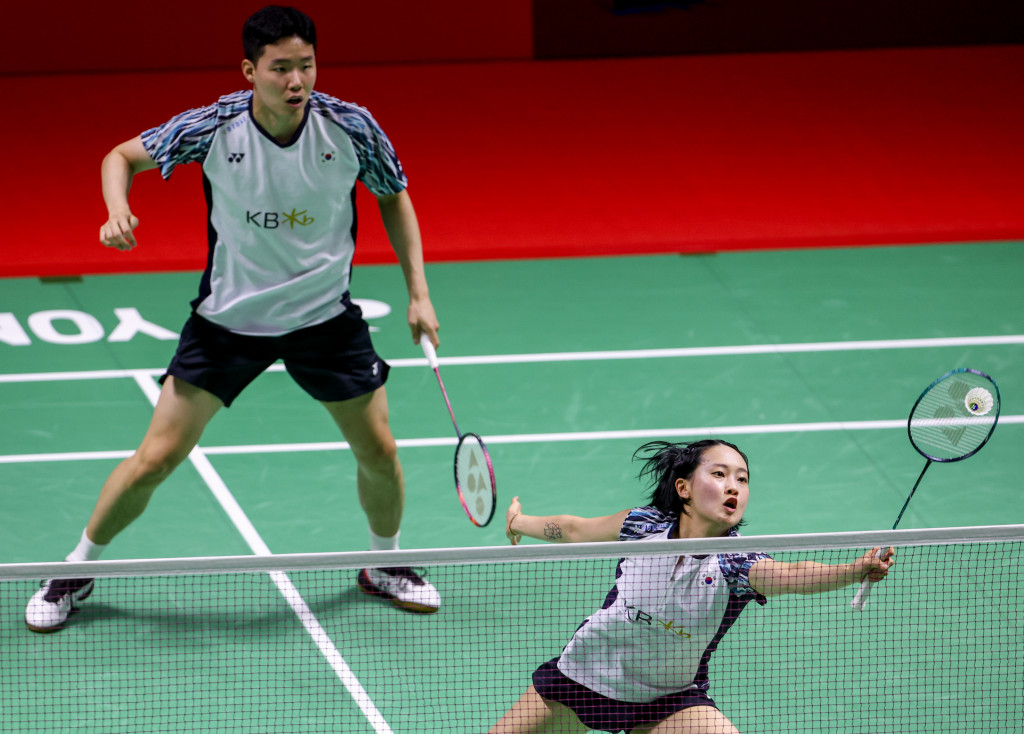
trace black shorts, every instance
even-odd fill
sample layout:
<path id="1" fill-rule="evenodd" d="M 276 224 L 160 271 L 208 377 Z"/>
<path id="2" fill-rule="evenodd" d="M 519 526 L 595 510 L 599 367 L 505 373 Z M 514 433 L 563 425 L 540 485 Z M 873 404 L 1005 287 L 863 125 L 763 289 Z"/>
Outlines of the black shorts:
<path id="1" fill-rule="evenodd" d="M 715 707 L 714 702 L 704 691 L 693 689 L 660 697 L 648 703 L 632 703 L 608 698 L 572 680 L 558 670 L 556 658 L 541 665 L 533 674 L 533 686 L 542 698 L 562 704 L 570 708 L 584 725 L 594 730 L 613 732 L 629 731 L 640 726 L 650 726 L 686 708 L 705 705 Z"/>
<path id="2" fill-rule="evenodd" d="M 385 383 L 390 368 L 375 352 L 369 336 L 369 329 L 358 307 L 352 304 L 345 312 L 329 321 L 279 336 L 254 336 L 235 334 L 193 313 L 183 328 L 177 350 L 161 382 L 169 375 L 212 393 L 228 407 L 245 387 L 277 360 L 282 360 L 288 373 L 306 392 L 319 401 L 342 401 L 374 391 Z"/>

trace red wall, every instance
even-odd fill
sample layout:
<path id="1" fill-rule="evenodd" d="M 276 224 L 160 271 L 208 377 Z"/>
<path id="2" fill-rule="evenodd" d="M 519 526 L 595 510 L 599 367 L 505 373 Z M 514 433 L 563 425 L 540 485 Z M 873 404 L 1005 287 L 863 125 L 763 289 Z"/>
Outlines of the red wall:
<path id="1" fill-rule="evenodd" d="M 625 59 L 321 67 L 318 85 L 325 91 L 367 106 L 387 131 L 407 170 L 429 262 L 667 252 L 705 252 L 750 248 L 1024 239 L 1024 95 L 1019 94 L 1024 46 L 989 47 L 783 54 L 689 56 Z M 199 166 L 183 166 L 165 183 L 154 170 L 135 179 L 131 205 L 140 222 L 137 248 L 126 254 L 100 246 L 97 233 L 106 216 L 99 185 L 100 160 L 112 146 L 190 106 L 204 104 L 244 83 L 237 69 L 218 71 L 0 77 L 0 99 L 11 100 L 20 114 L 0 115 L 0 138 L 9 141 L 0 171 L 0 211 L 10 230 L 0 247 L 0 277 L 201 269 L 206 259 L 206 217 Z M 357 264 L 395 262 L 371 197 L 359 186 L 360 219 Z"/>
<path id="2" fill-rule="evenodd" d="M 319 61 L 323 65 L 704 54 L 1024 43 L 1024 4 L 1020 0 L 896 2 L 889 0 L 686 0 L 659 2 L 640 0 L 432 0 L 276 0 L 294 3 L 316 20 L 320 36 Z M 241 60 L 240 33 L 244 18 L 271 0 L 186 0 L 182 2 L 125 0 L 84 3 L 79 0 L 56 1 L 8 3 L 1 16 L 5 22 L 5 60 L 0 76 L 39 73 L 235 69 Z M 616 12 L 616 6 L 643 7 L 631 13 Z"/>
<path id="3" fill-rule="evenodd" d="M 237 67 L 242 58 L 240 36 L 245 17 L 269 2 L 257 0 L 212 0 L 205 2 L 141 2 L 137 0 L 105 0 L 88 4 L 77 0 L 56 0 L 44 3 L 21 2 L 5 4 L 2 16 L 5 23 L 5 64 L 0 74 L 185 69 L 224 69 Z M 320 64 L 532 58 L 532 0 L 375 0 L 361 3 L 344 0 L 295 0 L 295 5 L 315 19 L 319 36 L 318 57 Z"/>
<path id="4" fill-rule="evenodd" d="M 978 3 L 959 0 L 687 0 L 533 0 L 535 57 L 544 58 L 742 53 L 1024 43 L 1024 5 L 1018 0 L 987 0 Z"/>

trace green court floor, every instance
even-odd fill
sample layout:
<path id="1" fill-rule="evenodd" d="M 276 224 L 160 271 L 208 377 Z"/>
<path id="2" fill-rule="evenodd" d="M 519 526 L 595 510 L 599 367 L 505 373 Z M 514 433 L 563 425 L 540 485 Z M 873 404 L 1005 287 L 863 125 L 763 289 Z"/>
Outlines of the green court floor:
<path id="1" fill-rule="evenodd" d="M 430 265 L 427 274 L 442 326 L 441 369 L 461 427 L 485 436 L 493 457 L 499 492 L 498 518 L 485 529 L 474 528 L 462 514 L 451 481 L 453 430 L 434 378 L 404 325 L 404 285 L 398 267 L 356 267 L 352 295 L 364 303 L 378 351 L 394 366 L 388 383 L 392 428 L 399 442 L 408 491 L 401 543 L 405 549 L 501 545 L 506 502 L 518 494 L 527 513 L 607 514 L 645 501 L 630 454 L 646 440 L 719 436 L 736 442 L 751 458 L 751 498 L 745 535 L 888 529 L 925 462 L 906 440 L 905 419 L 916 397 L 932 380 L 954 367 L 970 367 L 990 373 L 1002 389 L 1003 415 L 990 443 L 966 462 L 930 468 L 900 528 L 1024 524 L 1018 484 L 1024 469 L 1024 242 L 997 243 Z M 138 444 L 151 414 L 150 397 L 199 283 L 196 272 L 92 277 L 76 281 L 0 280 L 0 497 L 6 521 L 0 540 L 0 563 L 60 561 L 75 545 L 107 473 Z M 274 553 L 366 550 L 369 538 L 355 495 L 354 464 L 325 412 L 279 370 L 272 369 L 215 419 L 199 444 L 207 469 L 186 462 L 160 489 L 146 514 L 112 544 L 104 559 L 248 554 L 254 547 L 210 490 L 217 483 L 232 495 L 259 538 Z M 0 642 L 12 667 L 31 665 L 10 655 L 90 655 L 88 614 L 59 634 L 25 643 L 21 614 L 33 586 L 11 583 L 0 596 Z M 284 648 L 307 645 L 300 629 L 280 620 Z M 346 576 L 337 592 L 356 606 L 366 604 Z M 43 700 L 22 714 L 24 723 L 48 709 Z M 0 675 L 0 700 L 19 685 Z M 446 634 L 444 611 L 431 621 Z M 518 692 L 525 680 L 508 682 Z"/>

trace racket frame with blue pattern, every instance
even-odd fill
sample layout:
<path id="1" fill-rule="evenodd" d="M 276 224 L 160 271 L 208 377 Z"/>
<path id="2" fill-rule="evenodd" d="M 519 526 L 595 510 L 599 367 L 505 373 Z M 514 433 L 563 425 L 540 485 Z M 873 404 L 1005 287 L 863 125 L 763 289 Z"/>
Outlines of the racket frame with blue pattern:
<path id="1" fill-rule="evenodd" d="M 468 432 L 464 434 L 459 429 L 449 397 L 440 374 L 436 351 L 428 335 L 421 335 L 420 344 L 429 365 L 435 375 L 458 439 L 453 464 L 455 486 L 460 503 L 468 518 L 477 527 L 486 527 L 494 517 L 497 501 L 496 484 L 492 461 L 482 438 L 477 434 Z"/>
<path id="2" fill-rule="evenodd" d="M 966 459 L 976 454 L 988 442 L 997 424 L 1001 406 L 1001 398 L 997 384 L 990 376 L 978 370 L 967 368 L 959 368 L 950 371 L 933 381 L 921 394 L 912 408 L 907 425 L 908 435 L 912 446 L 927 460 L 891 529 L 897 528 L 926 472 L 933 462 L 950 463 Z M 859 611 L 863 609 L 874 584 L 865 577 L 851 603 L 851 607 Z M 972 396 L 974 390 L 983 390 L 992 402 L 987 407 Z M 968 443 L 961 443 L 966 436 Z M 881 556 L 882 548 L 875 556 Z"/>

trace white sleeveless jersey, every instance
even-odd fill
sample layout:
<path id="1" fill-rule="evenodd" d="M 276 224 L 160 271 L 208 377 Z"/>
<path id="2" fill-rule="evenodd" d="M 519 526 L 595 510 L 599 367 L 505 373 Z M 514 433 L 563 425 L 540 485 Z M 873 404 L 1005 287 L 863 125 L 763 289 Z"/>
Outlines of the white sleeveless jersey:
<path id="1" fill-rule="evenodd" d="M 765 601 L 749 584 L 749 567 L 768 555 L 761 553 L 737 553 L 700 556 L 651 556 L 621 559 L 616 572 L 616 582 L 602 608 L 582 623 L 558 659 L 557 667 L 565 676 L 605 696 L 622 701 L 641 703 L 689 689 L 708 690 L 708 662 L 718 643 L 750 600 Z M 631 510 L 620 532 L 620 540 L 638 541 L 667 539 L 678 519 L 649 506 Z"/>
<path id="2" fill-rule="evenodd" d="M 301 127 L 292 142 L 282 146 L 253 120 L 251 90 L 223 96 L 216 104 L 188 111 L 142 134 L 143 145 L 167 179 L 177 164 L 200 161 L 208 212 L 208 261 L 193 308 L 200 316 L 235 333 L 254 335 L 279 335 L 327 321 L 346 310 L 356 231 L 355 184 L 361 180 L 374 195 L 396 194 L 407 187 L 407 179 L 389 141 L 367 110 L 318 92 L 312 93 Z"/>

